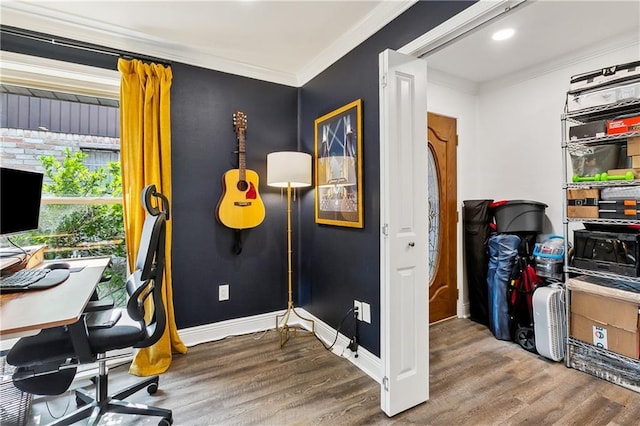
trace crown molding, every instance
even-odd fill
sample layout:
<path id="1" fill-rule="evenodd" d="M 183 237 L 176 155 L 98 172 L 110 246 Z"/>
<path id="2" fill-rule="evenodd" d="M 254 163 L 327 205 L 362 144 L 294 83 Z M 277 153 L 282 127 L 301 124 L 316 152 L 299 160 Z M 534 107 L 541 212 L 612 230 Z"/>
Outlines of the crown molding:
<path id="1" fill-rule="evenodd" d="M 607 55 L 613 52 L 636 46 L 640 48 L 640 35 L 635 31 L 631 31 L 620 36 L 591 45 L 585 48 L 544 63 L 539 66 L 530 68 L 526 68 L 518 72 L 483 83 L 478 86 L 478 94 L 482 94 L 524 82 L 568 67 L 583 62 Z"/>
<path id="2" fill-rule="evenodd" d="M 395 1 L 383 1 L 366 16 L 353 26 L 333 43 L 302 68 L 297 74 L 297 87 L 302 86 L 319 74 L 354 48 L 374 34 L 418 1 L 416 0 L 399 0 Z"/>
<path id="3" fill-rule="evenodd" d="M 47 8 L 46 3 L 14 2 L 3 2 L 0 17 L 2 24 L 90 43 L 111 48 L 155 57 L 265 81 L 296 87 L 300 87 L 354 48 L 415 3 L 418 0 L 400 0 L 396 1 L 383 1 L 367 15 L 308 64 L 298 71 L 287 72 L 230 60 L 204 51 L 132 30 L 115 25 L 102 23 L 75 16 L 71 16 Z"/>
<path id="4" fill-rule="evenodd" d="M 196 49 L 161 38 L 153 37 L 143 33 L 126 29 L 115 25 L 100 23 L 75 16 L 73 17 L 46 8 L 45 4 L 37 4 L 21 2 L 4 2 L 2 6 L 2 12 L 0 16 L 2 24 L 30 30 L 116 49 L 183 63 L 246 77 L 253 78 L 295 87 L 297 82 L 295 74 L 230 60 Z"/>
<path id="5" fill-rule="evenodd" d="M 427 75 L 427 82 L 452 89 L 471 95 L 477 95 L 479 91 L 479 85 L 475 82 L 462 78 L 428 66 Z M 427 60 L 427 66 L 428 64 L 428 58 Z"/>

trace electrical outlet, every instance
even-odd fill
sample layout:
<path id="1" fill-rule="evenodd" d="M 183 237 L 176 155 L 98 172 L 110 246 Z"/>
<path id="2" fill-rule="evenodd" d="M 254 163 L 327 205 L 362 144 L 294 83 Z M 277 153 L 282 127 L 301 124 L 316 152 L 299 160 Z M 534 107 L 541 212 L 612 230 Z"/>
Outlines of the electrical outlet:
<path id="1" fill-rule="evenodd" d="M 362 321 L 362 304 L 360 301 L 354 300 L 354 309 L 357 309 L 357 319 L 361 321 Z"/>
<path id="2" fill-rule="evenodd" d="M 229 285 L 227 284 L 222 284 L 220 285 L 219 286 L 219 301 L 224 301 L 229 300 Z"/>
<path id="3" fill-rule="evenodd" d="M 361 303 L 362 309 L 362 311 L 361 320 L 367 323 L 371 323 L 371 317 L 370 304 L 363 302 Z"/>

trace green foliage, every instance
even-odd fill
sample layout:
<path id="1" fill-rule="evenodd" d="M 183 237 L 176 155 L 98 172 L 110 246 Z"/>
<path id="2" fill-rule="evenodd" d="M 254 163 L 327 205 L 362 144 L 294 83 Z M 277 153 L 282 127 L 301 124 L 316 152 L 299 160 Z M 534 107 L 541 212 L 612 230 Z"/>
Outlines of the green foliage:
<path id="1" fill-rule="evenodd" d="M 114 259 L 112 279 L 99 289 L 100 293 L 110 293 L 119 305 L 125 301 L 124 284 L 126 269 L 126 250 L 124 233 L 122 204 L 83 205 L 77 204 L 59 204 L 42 206 L 39 235 L 32 235 L 32 242 L 37 243 L 46 243 L 49 247 L 49 257 L 55 258 L 82 256 L 111 255 Z M 90 171 L 82 162 L 88 155 L 80 151 L 73 152 L 66 147 L 62 163 L 52 156 L 39 156 L 46 177 L 42 193 L 58 197 L 120 197 L 122 193 L 121 167 L 119 162 L 111 162 L 105 167 Z"/>
<path id="2" fill-rule="evenodd" d="M 106 170 L 101 167 L 94 171 L 88 170 L 83 161 L 88 155 L 80 151 L 73 152 L 67 147 L 64 152 L 64 158 L 62 164 L 53 156 L 40 156 L 39 158 L 45 170 L 45 176 L 50 180 L 42 186 L 45 193 L 57 196 L 67 196 L 86 197 L 110 195 L 116 197 L 122 195 L 122 182 L 119 162 L 109 162 Z"/>

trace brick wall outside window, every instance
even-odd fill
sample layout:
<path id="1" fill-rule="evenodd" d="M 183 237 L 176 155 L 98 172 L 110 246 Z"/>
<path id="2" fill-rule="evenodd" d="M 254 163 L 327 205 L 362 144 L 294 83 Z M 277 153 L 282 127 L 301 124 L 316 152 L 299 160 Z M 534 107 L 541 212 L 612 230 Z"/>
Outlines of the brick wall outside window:
<path id="1" fill-rule="evenodd" d="M 116 152 L 120 152 L 120 142 L 119 138 L 48 132 L 48 131 L 1 128 L 0 133 L 0 164 L 4 167 L 11 167 L 42 172 L 44 171 L 38 158 L 42 155 L 52 155 L 61 162 L 64 157 L 64 150 L 68 147 L 74 152 L 80 150 L 104 150 Z"/>

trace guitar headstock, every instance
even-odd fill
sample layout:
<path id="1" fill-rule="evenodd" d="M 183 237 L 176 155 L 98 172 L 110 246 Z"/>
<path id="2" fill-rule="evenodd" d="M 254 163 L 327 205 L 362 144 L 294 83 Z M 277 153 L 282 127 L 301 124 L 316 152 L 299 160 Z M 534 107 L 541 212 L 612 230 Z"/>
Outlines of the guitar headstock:
<path id="1" fill-rule="evenodd" d="M 243 133 L 246 131 L 247 123 L 247 119 L 246 115 L 242 112 L 240 111 L 236 111 L 233 115 L 233 120 L 235 132 L 238 134 Z"/>

